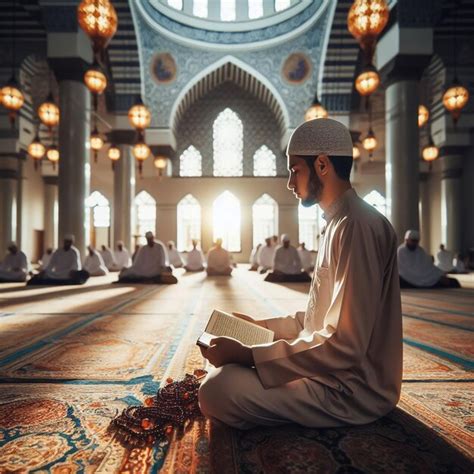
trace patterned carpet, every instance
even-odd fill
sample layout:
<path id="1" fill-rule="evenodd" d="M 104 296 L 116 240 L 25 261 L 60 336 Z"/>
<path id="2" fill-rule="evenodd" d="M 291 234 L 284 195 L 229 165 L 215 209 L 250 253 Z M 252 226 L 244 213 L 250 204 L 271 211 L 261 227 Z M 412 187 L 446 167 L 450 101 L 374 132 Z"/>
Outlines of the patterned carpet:
<path id="1" fill-rule="evenodd" d="M 20 284 L 0 285 L 0 473 L 21 472 L 61 473 L 236 472 L 248 473 L 311 472 L 472 472 L 474 464 L 473 364 L 474 290 L 405 291 L 403 295 L 404 327 L 404 381 L 402 398 L 398 408 L 388 416 L 370 425 L 340 429 L 312 430 L 294 426 L 240 432 L 203 421 L 198 422 L 181 438 L 149 448 L 126 450 L 107 431 L 111 419 L 126 406 L 140 403 L 168 377 L 178 378 L 204 363 L 194 343 L 213 308 L 236 310 L 265 317 L 292 312 L 305 306 L 308 284 L 277 285 L 263 282 L 261 276 L 239 268 L 232 278 L 205 278 L 203 274 L 183 275 L 177 272 L 179 284 L 170 286 L 110 285 L 111 277 L 94 278 L 83 287 L 27 288 Z"/>

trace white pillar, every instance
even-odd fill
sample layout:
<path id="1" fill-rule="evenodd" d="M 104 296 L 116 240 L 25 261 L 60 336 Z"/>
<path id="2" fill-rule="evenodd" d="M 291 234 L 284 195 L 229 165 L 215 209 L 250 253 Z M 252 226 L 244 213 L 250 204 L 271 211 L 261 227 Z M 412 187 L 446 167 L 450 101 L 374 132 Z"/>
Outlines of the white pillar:
<path id="1" fill-rule="evenodd" d="M 44 244 L 45 248 L 57 248 L 58 246 L 57 228 L 58 224 L 57 220 L 58 182 L 57 176 L 43 176 L 44 188 L 44 229 L 45 233 L 44 238 Z"/>
<path id="2" fill-rule="evenodd" d="M 4 255 L 9 241 L 17 241 L 17 208 L 18 178 L 17 171 L 10 169 L 0 169 L 0 249 L 1 255 Z"/>

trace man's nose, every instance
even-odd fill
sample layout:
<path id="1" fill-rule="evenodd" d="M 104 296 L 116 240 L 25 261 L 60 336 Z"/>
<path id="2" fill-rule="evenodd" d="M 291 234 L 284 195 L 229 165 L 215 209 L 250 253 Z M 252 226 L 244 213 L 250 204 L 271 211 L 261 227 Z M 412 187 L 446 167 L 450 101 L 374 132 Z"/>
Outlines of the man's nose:
<path id="1" fill-rule="evenodd" d="M 295 189 L 295 185 L 293 181 L 291 176 L 290 176 L 287 183 L 287 189 L 291 191 L 293 191 Z"/>

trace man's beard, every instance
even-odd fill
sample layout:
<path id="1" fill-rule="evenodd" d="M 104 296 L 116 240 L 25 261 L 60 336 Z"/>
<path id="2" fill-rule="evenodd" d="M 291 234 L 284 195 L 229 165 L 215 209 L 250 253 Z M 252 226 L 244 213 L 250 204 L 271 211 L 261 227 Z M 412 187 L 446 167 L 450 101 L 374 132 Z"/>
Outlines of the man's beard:
<path id="1" fill-rule="evenodd" d="M 308 181 L 308 195 L 305 199 L 301 200 L 301 204 L 305 207 L 310 207 L 320 202 L 322 191 L 324 186 L 322 182 L 314 170 L 310 168 L 311 172 Z"/>

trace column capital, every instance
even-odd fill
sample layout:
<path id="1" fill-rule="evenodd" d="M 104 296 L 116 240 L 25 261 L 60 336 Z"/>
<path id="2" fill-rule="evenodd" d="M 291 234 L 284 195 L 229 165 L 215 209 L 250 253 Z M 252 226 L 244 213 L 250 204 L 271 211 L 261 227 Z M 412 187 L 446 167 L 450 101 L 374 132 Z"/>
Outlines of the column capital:
<path id="1" fill-rule="evenodd" d="M 387 87 L 396 82 L 406 80 L 419 81 L 425 69 L 428 65 L 431 59 L 431 55 L 422 55 L 418 56 L 406 55 L 397 55 L 387 63 L 383 67 L 380 71 L 381 80 L 386 87 Z"/>
<path id="2" fill-rule="evenodd" d="M 132 145 L 136 142 L 137 134 L 136 130 L 113 130 L 105 134 L 108 142 L 117 145 Z"/>
<path id="3" fill-rule="evenodd" d="M 83 78 L 85 73 L 88 69 L 90 65 L 88 62 L 81 58 L 77 57 L 69 57 L 65 58 L 50 58 L 49 62 L 51 66 L 54 71 L 56 79 L 60 82 L 63 81 L 75 81 L 83 83 L 84 79 Z"/>

